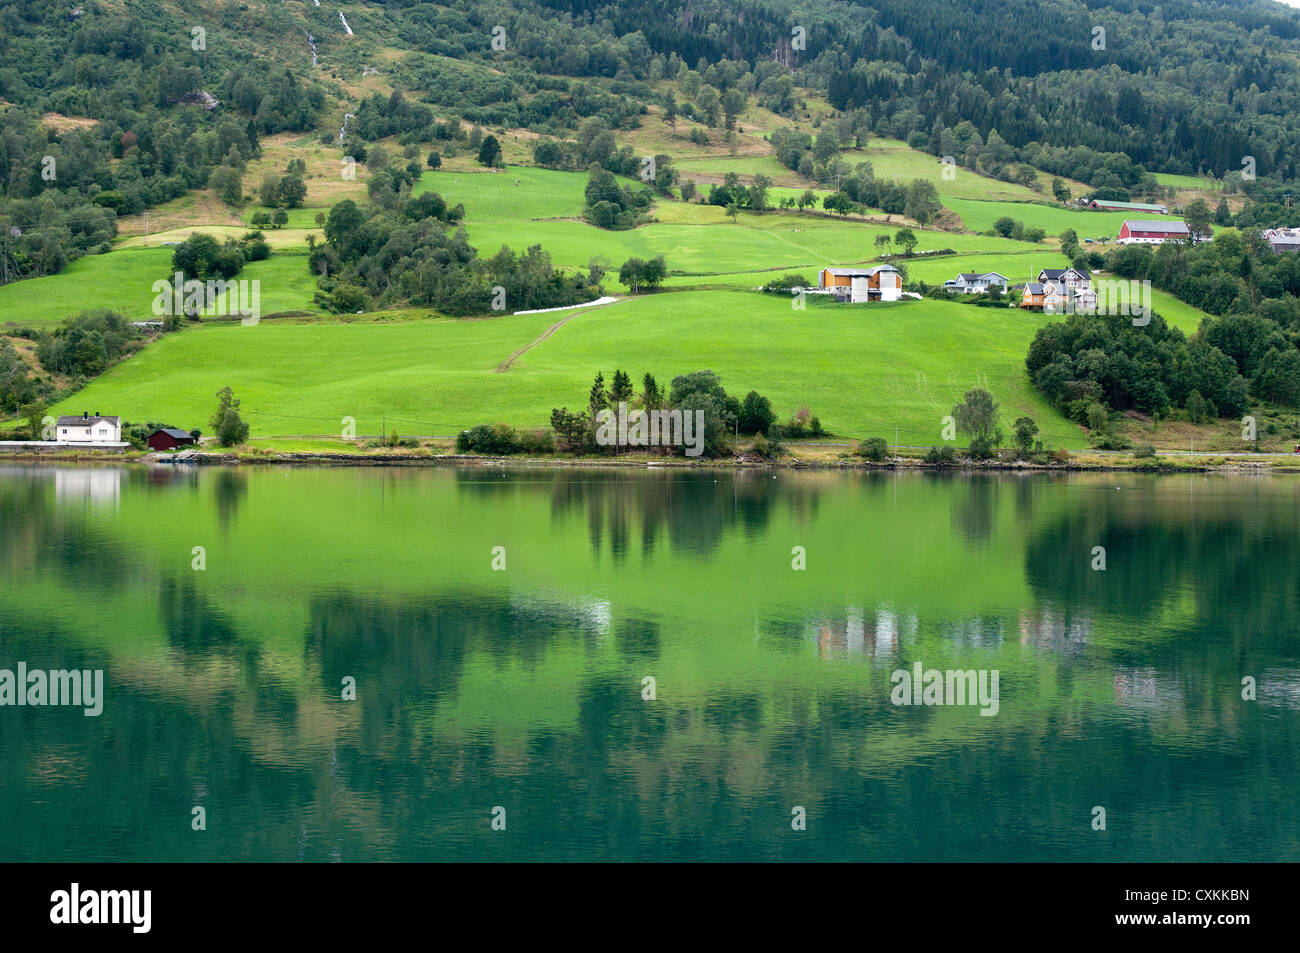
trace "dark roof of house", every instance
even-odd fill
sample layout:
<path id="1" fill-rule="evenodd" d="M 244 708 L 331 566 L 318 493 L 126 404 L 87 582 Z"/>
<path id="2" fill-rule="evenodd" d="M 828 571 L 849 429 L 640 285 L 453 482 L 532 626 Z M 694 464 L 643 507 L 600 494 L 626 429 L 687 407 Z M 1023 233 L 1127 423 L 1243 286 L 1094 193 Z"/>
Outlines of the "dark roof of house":
<path id="1" fill-rule="evenodd" d="M 957 280 L 962 280 L 971 281 L 983 278 L 1001 278 L 1005 281 L 1005 276 L 995 272 L 987 273 L 960 273 Z"/>
<path id="2" fill-rule="evenodd" d="M 1044 293 L 1042 283 L 1031 282 L 1024 285 L 1025 290 L 1035 295 Z"/>
<path id="3" fill-rule="evenodd" d="M 84 416 L 78 415 L 70 416 L 59 416 L 57 426 L 81 426 L 86 427 L 91 426 L 101 421 L 106 421 L 112 424 L 117 425 L 120 421 L 120 417 L 114 416 L 86 415 Z"/>
<path id="4" fill-rule="evenodd" d="M 1067 269 L 1042 269 L 1040 275 L 1044 276 L 1047 280 L 1058 280 L 1064 277 L 1068 273 L 1073 273 L 1081 278 L 1086 277 L 1075 269 L 1069 268 Z"/>
<path id="5" fill-rule="evenodd" d="M 193 438 L 189 432 L 173 428 L 162 428 L 153 434 L 164 433 L 178 440 L 183 439 L 188 440 Z"/>

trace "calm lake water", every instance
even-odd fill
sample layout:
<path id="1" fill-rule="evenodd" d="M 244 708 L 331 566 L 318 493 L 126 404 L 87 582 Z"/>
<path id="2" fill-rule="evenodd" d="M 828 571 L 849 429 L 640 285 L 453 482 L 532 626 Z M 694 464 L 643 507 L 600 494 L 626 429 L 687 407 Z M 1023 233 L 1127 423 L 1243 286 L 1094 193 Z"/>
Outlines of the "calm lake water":
<path id="1" fill-rule="evenodd" d="M 233 469 L 8 466 L 0 472 L 0 669 L 103 669 L 103 714 L 89 718 L 77 707 L 0 707 L 0 860 L 268 860 L 272 861 L 669 859 L 966 860 L 1300 860 L 1300 480 L 1292 478 L 964 475 L 455 469 Z M 973 705 L 894 705 L 892 673 L 914 667 L 998 672 L 997 715 Z M 206 830 L 192 830 L 195 807 L 205 809 Z"/>

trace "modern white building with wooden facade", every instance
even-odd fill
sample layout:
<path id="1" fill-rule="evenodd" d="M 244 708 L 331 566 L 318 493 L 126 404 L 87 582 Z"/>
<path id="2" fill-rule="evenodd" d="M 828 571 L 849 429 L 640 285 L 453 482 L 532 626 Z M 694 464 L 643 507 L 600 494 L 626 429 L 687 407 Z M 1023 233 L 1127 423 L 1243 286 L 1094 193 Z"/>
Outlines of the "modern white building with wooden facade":
<path id="1" fill-rule="evenodd" d="M 864 268 L 825 268 L 820 272 L 819 285 L 823 291 L 834 293 L 838 299 L 856 303 L 872 301 L 898 301 L 902 295 L 902 275 L 895 267 L 886 264 Z"/>

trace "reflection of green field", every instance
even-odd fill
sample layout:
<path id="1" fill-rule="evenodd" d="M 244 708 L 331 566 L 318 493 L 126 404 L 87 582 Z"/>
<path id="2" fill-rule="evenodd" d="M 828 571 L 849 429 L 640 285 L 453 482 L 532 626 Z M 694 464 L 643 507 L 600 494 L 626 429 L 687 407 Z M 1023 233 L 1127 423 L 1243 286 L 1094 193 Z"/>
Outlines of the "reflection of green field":
<path id="1" fill-rule="evenodd" d="M 842 633 L 848 614 L 893 616 L 905 655 L 934 666 L 982 664 L 1002 670 L 1000 725 L 1040 716 L 1066 694 L 1081 704 L 1114 704 L 1109 671 L 1059 681 L 1051 654 L 1012 636 L 1018 615 L 1035 601 L 1024 573 L 1030 528 L 1046 525 L 1091 495 L 1119 482 L 1155 506 L 1184 504 L 1182 486 L 1156 489 L 1133 476 L 1073 477 L 1072 489 L 1043 482 L 1037 488 L 1030 527 L 1016 481 L 997 482 L 979 494 L 966 484 L 917 476 L 785 475 L 757 533 L 718 513 L 716 545 L 695 553 L 676 530 L 643 525 L 648 509 L 686 488 L 671 474 L 592 475 L 562 470 L 502 483 L 500 475 L 417 470 L 383 472 L 321 469 L 198 475 L 197 481 L 149 492 L 126 486 L 112 520 L 91 519 L 100 545 L 126 552 L 139 571 L 191 586 L 246 645 L 260 648 L 259 670 L 299 694 L 320 690 L 304 671 L 302 642 L 310 630 L 313 600 L 345 595 L 407 605 L 455 592 L 489 604 L 496 600 L 566 607 L 606 634 L 601 639 L 557 642 L 535 657 L 503 659 L 488 645 L 469 645 L 456 696 L 438 707 L 439 732 L 491 731 L 503 740 L 543 728 L 572 729 L 583 684 L 598 674 L 629 678 L 630 691 L 652 670 L 660 697 L 677 707 L 698 705 L 725 687 L 758 693 L 774 703 L 827 691 L 886 698 L 896 655 L 847 657 L 821 643 L 824 625 Z M 114 674 L 147 680 L 173 657 L 153 590 L 140 586 L 89 606 L 55 576 L 30 574 L 3 590 L 0 603 L 9 619 L 39 618 L 47 631 L 93 647 L 121 666 Z M 909 760 L 923 740 L 962 737 L 992 727 L 968 707 L 932 710 L 926 723 L 901 734 L 885 731 L 867 747 L 890 761 Z M 668 651 L 631 672 L 616 637 L 632 620 L 654 622 Z M 942 630 L 943 623 L 981 618 L 1004 620 L 1009 632 L 995 647 L 963 646 Z M 630 559 L 611 559 L 608 537 L 617 527 L 590 521 L 605 509 L 619 512 L 636 545 Z M 567 482 L 606 483 L 605 492 L 557 511 L 554 500 Z M 1162 611 L 1158 631 L 1167 637 L 1180 631 L 1196 607 L 1181 597 Z M 741 500 L 765 496 L 766 473 L 727 475 Z M 217 480 L 232 480 L 243 489 L 223 512 Z M 808 553 L 809 570 L 798 574 L 789 567 L 794 544 Z M 1089 641 L 1123 643 L 1132 633 L 1097 629 Z M 506 548 L 507 572 L 491 571 L 492 545 Z M 206 547 L 206 571 L 190 570 L 193 546 Z M 756 620 L 788 627 L 781 635 L 756 626 Z M 656 545 L 641 547 L 642 533 L 657 536 Z M 199 681 L 222 677 L 222 670 L 207 670 Z M 889 546 L 864 541 L 864 529 Z M 317 675 L 336 685 L 337 672 Z"/>
<path id="2" fill-rule="evenodd" d="M 665 382 L 675 375 L 707 367 L 721 373 L 725 387 L 742 394 L 753 387 L 769 397 L 783 417 L 806 405 L 834 432 L 859 436 L 899 432 L 903 443 L 926 445 L 938 442 L 940 422 L 967 388 L 984 383 L 1003 405 L 1004 429 L 1021 413 L 1038 419 L 1047 442 L 1081 447 L 1080 433 L 1042 402 L 1029 386 L 1022 361 L 1040 317 L 931 301 L 869 306 L 836 305 L 813 300 L 805 311 L 794 311 L 788 299 L 738 291 L 662 293 L 576 314 L 546 341 L 523 354 L 507 374 L 494 373 L 496 366 L 563 316 L 550 314 L 471 321 L 425 321 L 396 324 L 310 325 L 196 328 L 167 338 L 90 384 L 74 401 L 108 407 L 130 419 L 167 419 L 184 426 L 203 426 L 219 386 L 233 385 L 257 436 L 338 433 L 342 416 L 355 416 L 359 432 L 378 434 L 382 416 L 402 433 L 446 435 L 480 422 L 502 421 L 518 426 L 545 426 L 553 406 L 579 407 L 595 370 L 627 369 L 637 381 L 648 370 Z"/>

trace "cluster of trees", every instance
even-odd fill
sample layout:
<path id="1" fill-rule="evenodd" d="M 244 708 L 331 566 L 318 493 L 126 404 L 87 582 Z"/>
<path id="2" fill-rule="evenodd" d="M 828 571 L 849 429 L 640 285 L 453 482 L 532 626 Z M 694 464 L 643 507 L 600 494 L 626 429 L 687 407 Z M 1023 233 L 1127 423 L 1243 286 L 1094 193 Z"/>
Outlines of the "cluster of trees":
<path id="1" fill-rule="evenodd" d="M 307 187 L 302 177 L 306 170 L 305 161 L 299 157 L 290 160 L 283 175 L 270 172 L 264 176 L 259 192 L 260 203 L 268 208 L 283 209 L 298 208 L 302 206 L 307 194 Z"/>
<path id="2" fill-rule="evenodd" d="M 903 214 L 925 225 L 943 210 L 936 186 L 928 179 L 915 179 L 909 184 L 876 178 L 872 164 L 865 161 L 856 164 L 851 171 L 846 168 L 835 170 L 835 181 L 839 184 L 836 194 L 828 197 L 830 204 L 823 201 L 824 207 L 846 214 L 850 211 L 859 211 L 867 209 L 879 209 L 889 214 Z"/>
<path id="3" fill-rule="evenodd" d="M 613 130 L 597 116 L 583 122 L 574 140 L 541 138 L 534 145 L 533 157 L 536 164 L 545 168 L 575 170 L 598 167 L 615 175 L 636 178 L 650 185 L 662 194 L 668 194 L 671 188 L 678 183 L 679 175 L 670 155 L 661 153 L 654 155 L 649 163 L 629 145 L 617 147 Z"/>
<path id="4" fill-rule="evenodd" d="M 197 232 L 176 246 L 172 258 L 172 268 L 174 272 L 179 272 L 187 279 L 229 279 L 240 273 L 247 262 L 267 259 L 270 253 L 270 247 L 259 231 L 254 230 L 247 233 L 239 239 L 229 237 L 221 244 L 212 235 Z"/>
<path id="5" fill-rule="evenodd" d="M 1186 172 L 1240 170 L 1243 156 L 1256 156 L 1259 174 L 1294 177 L 1300 84 L 1284 65 L 1300 44 L 1300 30 L 1294 14 L 1255 7 L 1244 13 L 1201 3 L 1182 4 L 1156 19 L 1137 9 L 1111 10 L 1104 22 L 1112 40 L 1104 49 L 1092 48 L 1097 16 L 1080 0 L 1066 0 L 1047 6 L 992 0 L 975 13 L 934 0 L 882 0 L 873 4 L 879 19 L 856 33 L 839 32 L 846 55 L 818 59 L 831 102 L 839 108 L 865 107 L 883 133 L 909 140 L 915 133 L 930 137 L 935 155 L 950 155 L 967 164 L 959 139 L 941 143 L 942 134 L 968 120 L 982 138 L 997 130 L 1022 161 L 1096 185 L 1119 185 L 1123 175 L 1096 162 L 1107 154 L 1125 153 L 1125 162 Z M 1093 150 L 1086 163 L 1071 170 L 1037 157 L 1045 142 Z M 1251 30 L 1267 30 L 1275 45 L 1265 51 Z"/>
<path id="6" fill-rule="evenodd" d="M 556 447 L 563 452 L 583 454 L 616 453 L 620 448 L 597 443 L 598 417 L 603 410 L 616 411 L 621 403 L 631 409 L 650 411 L 681 411 L 683 415 L 700 410 L 704 414 L 703 456 L 718 457 L 731 451 L 728 434 L 778 436 L 777 418 L 768 399 L 752 390 L 741 400 L 727 394 L 716 372 L 705 370 L 674 377 L 667 392 L 651 373 L 644 374 L 638 393 L 630 375 L 620 369 L 615 371 L 607 386 L 603 373 L 596 373 L 583 410 L 572 412 L 566 407 L 552 409 L 551 426 Z M 683 454 L 685 447 L 644 448 L 651 452 Z"/>
<path id="7" fill-rule="evenodd" d="M 734 125 L 748 97 L 787 115 L 798 109 L 795 84 L 823 87 L 842 115 L 813 139 L 797 132 L 777 147 L 783 163 L 825 181 L 840 143 L 861 145 L 868 135 L 893 136 L 982 172 L 1029 185 L 1035 182 L 1034 166 L 1093 185 L 1153 192 L 1158 187 L 1144 166 L 1166 168 L 1172 155 L 1182 171 L 1239 172 L 1244 155 L 1256 156 L 1260 175 L 1293 175 L 1300 86 L 1283 66 L 1299 45 L 1295 19 L 1283 12 L 1265 18 L 1253 9 L 1248 25 L 1204 4 L 1185 5 L 1154 22 L 1137 10 L 1117 12 L 1109 28 L 1122 31 L 1124 42 L 1093 49 L 1094 16 L 1080 0 L 1029 10 L 1013 0 L 994 0 L 973 13 L 932 0 L 886 0 L 849 24 L 834 3 L 792 4 L 604 3 L 569 0 L 562 8 L 585 15 L 581 21 L 558 23 L 544 9 L 520 9 L 514 56 L 543 73 L 620 78 L 629 98 L 658 102 L 668 123 L 684 115 L 713 126 Z M 1266 28 L 1281 45 L 1265 53 L 1249 32 Z M 806 50 L 791 49 L 789 23 L 806 26 Z M 646 83 L 675 80 L 672 99 L 650 93 Z M 717 25 L 701 36 L 700 18 Z"/>
<path id="8" fill-rule="evenodd" d="M 1104 425 L 1107 412 L 1133 409 L 1154 416 L 1167 416 L 1172 407 L 1188 408 L 1200 401 L 1209 402 L 1216 415 L 1237 416 L 1246 412 L 1250 398 L 1249 385 L 1235 361 L 1202 333 L 1189 339 L 1154 313 L 1146 326 L 1134 326 L 1130 315 L 1076 315 L 1040 328 L 1030 346 L 1025 364 L 1034 386 L 1069 418 L 1096 429 L 1099 421 Z"/>
<path id="9" fill-rule="evenodd" d="M 634 189 L 629 186 L 621 186 L 614 173 L 593 164 L 590 170 L 585 195 L 584 217 L 593 225 L 607 229 L 624 229 L 633 227 L 646 219 L 645 212 L 653 202 L 653 194 L 649 188 Z"/>
<path id="10" fill-rule="evenodd" d="M 648 260 L 633 257 L 624 262 L 619 271 L 619 279 L 634 295 L 642 290 L 655 291 L 667 276 L 666 262 L 663 254 Z"/>
<path id="11" fill-rule="evenodd" d="M 1120 277 L 1146 280 L 1209 313 L 1197 336 L 1200 342 L 1225 356 L 1255 397 L 1289 407 L 1300 404 L 1300 253 L 1275 254 L 1256 229 L 1243 230 L 1222 232 L 1206 243 L 1167 242 L 1155 248 L 1128 245 L 1105 255 L 1105 266 Z M 1221 413 L 1236 413 L 1240 406 L 1236 391 L 1226 407 L 1219 395 L 1200 387 L 1200 396 Z M 1193 215 L 1199 220 L 1205 217 L 1203 209 Z"/>
<path id="12" fill-rule="evenodd" d="M 768 208 L 768 194 L 772 184 L 771 179 L 763 174 L 755 174 L 749 187 L 741 183 L 736 173 L 728 172 L 724 178 L 724 183 L 712 185 L 705 201 L 709 204 L 731 209 L 748 209 L 754 211 L 762 211 Z"/>
<path id="13" fill-rule="evenodd" d="M 1275 255 L 1257 230 L 1217 233 L 1211 241 L 1191 243 L 1171 241 L 1155 247 L 1132 245 L 1119 247 L 1105 255 L 1105 267 L 1122 278 L 1149 279 L 1155 286 L 1169 291 L 1190 304 L 1215 315 L 1234 313 L 1261 313 L 1277 321 L 1289 330 L 1300 329 L 1300 255 L 1290 254 Z"/>
<path id="14" fill-rule="evenodd" d="M 46 398 L 53 391 L 50 381 L 37 375 L 6 336 L 0 339 L 0 411 L 10 415 L 23 406 Z"/>
<path id="15" fill-rule="evenodd" d="M 363 208 L 349 198 L 333 206 L 323 222 L 324 243 L 309 238 L 309 266 L 318 277 L 317 303 L 331 312 L 348 313 L 402 304 L 430 306 L 455 316 L 553 307 L 584 302 L 599 296 L 601 271 L 596 265 L 587 273 L 556 270 L 547 254 L 536 244 L 518 256 L 504 245 L 492 258 L 479 258 L 463 228 L 455 227 L 465 212 L 460 205 L 450 208 L 437 192 L 407 198 L 396 196 L 390 206 L 378 202 Z"/>
<path id="16" fill-rule="evenodd" d="M 1046 234 L 1045 230 L 1039 227 L 1026 227 L 1024 223 L 1009 216 L 1001 216 L 994 222 L 990 234 L 1012 239 L 1037 243 L 1042 241 Z M 1074 246 L 1077 250 L 1077 236 Z"/>
<path id="17" fill-rule="evenodd" d="M 376 91 L 358 104 L 349 127 L 349 132 L 364 140 L 372 141 L 414 133 L 420 137 L 419 141 L 427 141 L 433 138 L 432 131 L 435 124 L 433 109 L 421 103 L 410 103 L 401 89 L 395 89 L 386 97 Z"/>
<path id="18" fill-rule="evenodd" d="M 207 25 L 222 38 L 201 52 L 178 43 L 174 19 L 152 0 L 142 0 L 127 13 L 90 3 L 73 12 L 32 2 L 6 5 L 0 32 L 0 140 L 0 283 L 55 273 L 83 254 L 106 251 L 117 232 L 116 219 L 176 198 L 187 191 L 211 185 L 227 201 L 240 201 L 239 178 L 247 161 L 257 155 L 260 135 L 313 129 L 324 105 L 324 89 L 271 62 L 252 38 L 222 22 Z M 268 8 L 264 16 L 289 31 L 293 20 L 285 10 Z M 46 113 L 95 120 L 91 122 L 46 120 Z"/>
<path id="19" fill-rule="evenodd" d="M 36 356 L 47 372 L 70 378 L 93 377 L 137 350 L 144 344 L 144 336 L 120 313 L 102 309 L 82 312 L 67 319 L 52 332 L 39 334 L 36 339 Z"/>
<path id="20" fill-rule="evenodd" d="M 1220 200 L 1214 215 L 1214 220 L 1217 225 L 1262 228 L 1300 226 L 1300 204 L 1291 204 L 1294 193 L 1294 186 L 1269 187 L 1262 185 L 1250 186 L 1248 201 L 1239 213 L 1233 216 L 1225 200 Z"/>
<path id="21" fill-rule="evenodd" d="M 815 139 L 811 134 L 794 129 L 777 128 L 773 130 L 769 138 L 777 158 L 785 167 L 823 183 L 827 183 L 843 175 L 842 162 L 837 162 L 841 147 L 841 139 L 833 128 L 823 126 Z M 860 130 L 861 136 L 856 145 L 865 146 L 866 130 Z"/>

